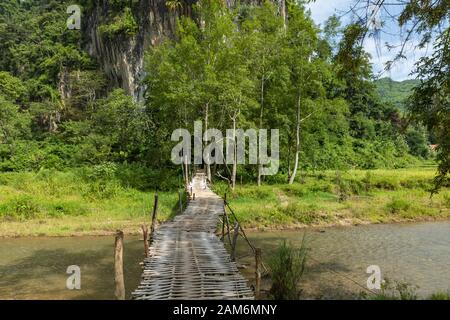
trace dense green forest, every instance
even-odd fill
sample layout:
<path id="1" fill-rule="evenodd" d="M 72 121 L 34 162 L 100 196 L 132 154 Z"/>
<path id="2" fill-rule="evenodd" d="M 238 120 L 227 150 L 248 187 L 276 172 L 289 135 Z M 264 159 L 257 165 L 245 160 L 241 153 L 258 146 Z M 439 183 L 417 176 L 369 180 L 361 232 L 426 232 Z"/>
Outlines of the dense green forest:
<path id="1" fill-rule="evenodd" d="M 68 1 L 58 0 L 2 1 L 0 15 L 0 129 L 0 171 L 40 170 L 44 168 L 61 169 L 86 166 L 103 171 L 126 172 L 127 182 L 139 181 L 139 188 L 157 187 L 152 182 L 171 175 L 176 177 L 181 169 L 170 163 L 170 151 L 175 144 L 169 140 L 173 129 L 182 127 L 192 131 L 194 120 L 202 120 L 205 128 L 274 128 L 280 129 L 281 157 L 280 171 L 291 184 L 299 172 L 325 169 L 378 168 L 400 168 L 416 163 L 417 159 L 430 157 L 428 131 L 416 120 L 400 112 L 398 102 L 406 98 L 404 89 L 390 90 L 392 99 L 387 101 L 385 81 L 374 83 L 368 55 L 356 39 L 362 36 L 358 25 L 341 26 L 337 17 L 331 17 L 321 30 L 314 23 L 301 2 L 287 2 L 288 20 L 272 2 L 264 2 L 261 6 L 239 5 L 231 9 L 219 1 L 200 1 L 179 17 L 175 32 L 147 50 L 145 62 L 146 75 L 142 84 L 146 89 L 144 98 L 137 101 L 123 90 L 111 84 L 96 60 L 83 49 L 84 38 L 79 30 L 69 30 L 66 25 Z M 97 32 L 107 41 L 113 37 L 124 39 L 133 35 L 139 27 L 134 16 L 138 8 L 134 1 L 112 1 Z M 256 166 L 238 166 L 237 171 L 247 180 L 261 180 Z M 213 166 L 211 176 L 235 177 L 227 166 Z M 84 11 L 92 10 L 93 2 L 82 1 Z M 179 5 L 167 3 L 168 10 L 175 10 Z M 140 179 L 134 179 L 127 174 L 135 174 Z"/>
<path id="2" fill-rule="evenodd" d="M 161 220 L 168 219 L 178 212 L 177 189 L 183 186 L 183 167 L 171 162 L 171 151 L 177 142 L 171 141 L 173 129 L 185 128 L 193 132 L 194 121 L 202 121 L 203 129 L 216 128 L 222 132 L 231 128 L 280 130 L 280 169 L 276 176 L 261 176 L 258 165 L 213 165 L 205 167 L 217 193 L 235 189 L 230 199 L 246 225 L 260 227 L 284 225 L 382 222 L 448 217 L 448 189 L 427 205 L 437 158 L 440 167 L 436 186 L 447 186 L 448 155 L 447 151 L 448 80 L 440 69 L 449 52 L 437 46 L 434 55 L 420 62 L 419 80 L 403 85 L 373 78 L 369 54 L 363 50 L 364 28 L 359 24 L 343 25 L 334 15 L 321 28 L 314 23 L 303 2 L 286 2 L 285 12 L 268 0 L 260 5 L 240 4 L 231 8 L 217 0 L 202 0 L 194 4 L 170 0 L 158 12 L 161 25 L 149 26 L 142 12 L 156 14 L 146 1 L 82 1 L 82 30 L 70 30 L 67 26 L 69 0 L 5 1 L 0 4 L 0 215 L 0 235 L 64 235 L 138 226 L 150 210 L 153 191 L 159 190 L 161 199 Z M 139 56 L 128 44 L 149 43 L 141 48 L 144 73 L 138 76 L 140 95 L 129 77 L 134 72 L 128 63 Z M 429 22 L 433 27 L 442 15 L 437 8 L 428 12 L 436 19 Z M 437 151 L 430 151 L 429 143 L 438 145 Z"/>
<path id="3" fill-rule="evenodd" d="M 307 6 L 316 0 L 76 0 L 3 0 L 0 4 L 0 237 L 95 236 L 115 234 L 115 285 L 119 285 L 119 274 L 144 271 L 145 289 L 155 261 L 161 253 L 162 271 L 172 264 L 180 270 L 199 270 L 198 258 L 212 271 L 208 283 L 217 275 L 226 288 L 225 297 L 231 297 L 223 271 L 213 272 L 223 259 L 267 282 L 286 282 L 296 300 L 301 295 L 297 289 L 308 253 L 321 300 L 332 286 L 322 275 L 328 270 L 340 293 L 347 294 L 342 280 L 358 285 L 360 276 L 377 266 L 371 251 L 369 268 L 365 269 L 363 244 L 373 242 L 373 249 L 385 253 L 397 271 L 400 260 L 422 259 L 425 264 L 414 265 L 411 274 L 422 277 L 421 270 L 442 262 L 422 255 L 442 246 L 443 227 L 415 228 L 397 234 L 398 228 L 360 228 L 350 236 L 343 230 L 324 231 L 324 227 L 403 222 L 450 220 L 450 9 L 448 0 L 356 1 L 346 15 L 332 15 L 322 24 L 315 23 Z M 12 273 L 3 287 L 14 293 L 13 300 L 32 283 L 31 295 L 42 294 L 33 278 L 55 285 L 51 298 L 63 287 L 54 276 L 56 258 L 60 266 L 79 261 L 87 280 L 83 294 L 103 278 L 91 272 L 97 268 L 107 279 L 111 261 L 95 247 L 110 253 L 110 246 L 90 237 L 80 246 L 77 238 L 60 247 L 44 240 L 42 246 L 33 246 L 34 239 L 14 243 L 6 241 L 7 262 L 0 274 Z M 373 41 L 381 53 L 380 35 L 385 22 L 370 30 L 374 12 L 385 6 L 395 6 L 395 16 L 390 16 L 403 31 L 397 42 L 384 45 L 398 55 L 386 64 L 387 75 L 394 64 L 409 55 L 404 50 L 430 48 L 430 54 L 419 59 L 410 74 L 416 78 L 400 82 L 387 78 L 377 79 L 372 69 L 372 58 L 365 48 L 365 40 Z M 123 266 L 123 234 L 142 234 L 146 259 L 135 271 Z M 254 247 L 244 231 L 304 229 L 301 247 L 274 246 L 282 233 L 255 239 Z M 211 147 L 219 138 L 209 139 L 207 129 L 216 130 L 226 153 L 243 141 L 246 164 L 237 163 L 237 154 L 229 163 L 204 163 L 207 157 L 221 158 Z M 175 135 L 183 130 L 190 132 L 191 151 L 189 164 L 174 162 Z M 380 299 L 415 298 L 408 284 L 398 284 L 390 297 L 385 265 Z M 279 160 L 248 163 L 254 152 L 265 155 L 260 137 L 267 129 L 270 134 L 266 152 L 279 155 Z M 236 240 L 241 233 L 252 252 L 241 256 L 255 261 L 256 267 L 237 261 Z M 312 238 L 320 261 L 312 257 L 304 239 L 311 229 L 317 236 L 326 232 L 327 238 Z M 262 243 L 270 244 L 264 258 L 273 255 L 267 269 L 261 261 Z M 134 246 L 142 239 L 127 237 L 127 260 Z M 203 164 L 192 164 L 201 139 Z M 250 137 L 237 137 L 236 130 L 256 132 L 252 145 Z M 264 175 L 262 169 L 276 162 L 277 174 Z M 172 289 L 192 281 L 186 278 L 171 284 L 170 297 L 176 297 Z M 279 130 L 279 150 L 271 150 L 274 143 L 272 129 Z M 403 254 L 404 242 L 411 246 L 415 255 Z M 430 242 L 417 253 L 417 244 L 429 237 Z M 217 237 L 222 230 L 223 247 L 215 241 L 214 224 Z M 22 277 L 37 261 L 40 269 Z M 159 224 L 172 220 L 167 229 L 158 232 Z M 448 293 L 436 293 L 432 297 L 447 299 Z M 355 249 L 359 252 L 356 259 L 347 259 Z M 346 259 L 358 268 L 349 267 L 339 259 Z M 234 288 L 244 285 L 233 277 Z M 201 138 L 194 136 L 201 122 Z M 299 232 L 287 239 L 300 240 Z M 185 267 L 176 265 L 182 260 L 188 261 Z M 260 281 L 254 287 L 258 299 Z M 82 12 L 77 26 L 77 8 Z M 224 248 L 232 250 L 229 260 Z M 150 242 L 147 224 L 151 221 Z M 348 249 L 349 240 L 357 244 Z M 209 184 L 204 184 L 203 169 Z"/>
<path id="4" fill-rule="evenodd" d="M 414 88 L 421 82 L 415 79 L 409 80 L 399 81 L 395 81 L 389 78 L 382 78 L 375 81 L 378 93 L 379 93 L 384 103 L 391 103 L 401 110 L 406 111 L 407 104 L 407 100 L 412 93 Z"/>

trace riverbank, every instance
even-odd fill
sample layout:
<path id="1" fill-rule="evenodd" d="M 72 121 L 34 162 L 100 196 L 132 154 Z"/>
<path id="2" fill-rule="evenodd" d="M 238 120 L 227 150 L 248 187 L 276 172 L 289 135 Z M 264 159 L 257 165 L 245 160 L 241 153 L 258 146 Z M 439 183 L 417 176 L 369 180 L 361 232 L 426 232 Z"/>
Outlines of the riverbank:
<path id="1" fill-rule="evenodd" d="M 335 172 L 329 171 L 307 175 L 292 185 L 281 183 L 283 177 L 276 177 L 281 181 L 267 182 L 261 187 L 249 184 L 237 186 L 234 192 L 229 191 L 225 183 L 216 183 L 213 188 L 222 197 L 226 191 L 228 200 L 246 230 L 275 230 L 380 223 L 443 220 L 450 219 L 450 191 L 448 187 L 430 199 L 430 191 L 435 168 L 412 169 Z M 119 228 L 127 234 L 139 234 L 141 223 L 149 223 L 155 192 L 143 191 L 124 185 L 113 179 L 84 179 L 75 172 L 44 171 L 37 173 L 0 173 L 0 237 L 111 235 Z M 159 206 L 158 221 L 162 222 L 174 217 L 178 211 L 178 195 L 176 191 L 159 192 Z"/>
<path id="2" fill-rule="evenodd" d="M 0 237 L 39 236 L 71 236 L 94 235 L 109 235 L 120 229 L 129 234 L 138 234 L 141 224 L 150 222 L 150 216 L 153 208 L 155 192 L 144 191 L 125 185 L 114 179 L 108 178 L 96 179 L 82 176 L 76 170 L 63 172 L 53 171 L 6 173 L 0 174 Z M 178 192 L 174 191 L 158 191 L 158 222 L 169 220 L 179 212 Z"/>
<path id="3" fill-rule="evenodd" d="M 441 298 L 449 289 L 450 270 L 448 266 L 448 257 L 450 221 L 437 223 L 383 224 L 354 227 L 329 228 L 324 232 L 299 231 L 265 232 L 248 232 L 248 237 L 252 244 L 261 249 L 263 262 L 269 268 L 270 257 L 284 240 L 297 248 L 301 246 L 304 234 L 306 232 L 306 244 L 309 249 L 305 272 L 297 287 L 301 290 L 301 299 L 361 299 L 361 293 L 369 276 L 366 272 L 368 265 L 379 265 L 383 278 L 416 286 L 417 299 L 429 299 L 432 294 L 441 292 Z M 104 237 L 83 236 L 58 238 L 52 237 L 27 237 L 2 239 L 0 243 L 0 299 L 114 299 L 114 237 L 108 236 Z M 136 288 L 141 279 L 142 268 L 139 264 L 143 258 L 144 247 L 141 235 L 124 237 L 124 271 L 126 298 Z M 243 239 L 239 238 L 237 245 L 238 264 L 245 267 L 240 270 L 252 285 L 255 281 L 254 256 L 249 246 Z M 67 290 L 65 284 L 67 279 L 66 268 L 74 263 L 81 268 L 82 280 L 82 290 Z M 270 277 L 263 276 L 261 289 L 267 292 L 271 285 Z M 368 296 L 367 299 L 387 297 L 378 297 Z"/>
<path id="4" fill-rule="evenodd" d="M 314 230 L 308 229 L 295 231 L 251 232 L 246 234 L 253 245 L 261 249 L 264 263 L 269 267 L 271 255 L 276 252 L 282 242 L 287 241 L 292 247 L 300 248 L 304 242 L 308 250 L 304 274 L 298 284 L 301 299 L 377 299 L 381 300 L 404 299 L 426 299 L 439 300 L 448 299 L 449 281 L 448 256 L 450 222 L 405 223 L 368 225 L 355 227 L 334 227 L 323 230 Z M 237 255 L 239 264 L 245 266 L 240 272 L 253 284 L 255 280 L 254 256 L 245 241 L 238 239 Z M 365 272 L 370 265 L 376 265 L 380 267 L 382 277 L 386 282 L 382 289 L 373 294 L 368 291 L 366 285 L 369 274 Z M 261 289 L 268 292 L 272 284 L 270 277 L 263 277 Z"/>
<path id="5" fill-rule="evenodd" d="M 227 194 L 228 201 L 242 223 L 246 228 L 259 230 L 288 229 L 295 229 L 307 227 L 324 227 L 346 225 L 444 220 L 450 219 L 450 190 L 448 186 L 439 193 L 430 198 L 430 191 L 433 185 L 434 168 L 417 168 L 413 169 L 381 170 L 352 170 L 345 172 L 328 171 L 304 175 L 300 181 L 290 185 L 278 183 L 260 186 L 253 185 L 239 185 L 232 192 L 224 182 L 215 185 L 216 192 L 221 195 Z"/>
<path id="6" fill-rule="evenodd" d="M 141 226 L 145 221 L 149 226 L 149 218 L 129 218 L 125 220 L 115 219 L 104 219 L 97 217 L 84 217 L 80 219 L 74 218 L 55 218 L 44 220 L 33 220 L 21 222 L 13 221 L 0 222 L 0 238 L 39 237 L 72 237 L 95 236 L 113 236 L 119 229 L 123 231 L 125 235 L 142 235 Z M 264 232 L 293 231 L 306 229 L 323 231 L 323 228 L 330 228 L 340 226 L 352 226 L 376 224 L 394 224 L 439 221 L 450 221 L 450 217 L 448 215 L 444 217 L 419 217 L 412 219 L 401 219 L 373 222 L 356 219 L 352 221 L 344 220 L 337 220 L 336 222 L 307 225 L 303 224 L 276 225 L 268 226 L 253 226 L 250 224 L 244 224 L 245 231 L 253 233 L 262 231 Z"/>

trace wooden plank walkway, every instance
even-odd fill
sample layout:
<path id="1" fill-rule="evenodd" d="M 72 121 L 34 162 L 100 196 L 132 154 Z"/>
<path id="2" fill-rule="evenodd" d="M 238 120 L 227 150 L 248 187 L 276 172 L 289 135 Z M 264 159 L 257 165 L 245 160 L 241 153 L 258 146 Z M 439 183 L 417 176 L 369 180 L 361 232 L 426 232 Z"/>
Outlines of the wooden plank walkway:
<path id="1" fill-rule="evenodd" d="M 163 224 L 155 233 L 153 243 L 149 250 L 149 256 L 144 262 L 144 269 L 141 282 L 137 289 L 132 293 L 132 298 L 140 300 L 175 299 L 200 300 L 211 299 L 254 299 L 253 291 L 248 287 L 247 282 L 239 272 L 234 261 L 233 263 L 223 244 L 214 233 L 220 218 L 224 212 L 224 202 L 202 182 L 205 180 L 204 174 L 197 174 L 193 180 L 193 191 L 196 195 L 195 200 L 190 201 L 184 213 L 176 217 L 173 221 Z"/>

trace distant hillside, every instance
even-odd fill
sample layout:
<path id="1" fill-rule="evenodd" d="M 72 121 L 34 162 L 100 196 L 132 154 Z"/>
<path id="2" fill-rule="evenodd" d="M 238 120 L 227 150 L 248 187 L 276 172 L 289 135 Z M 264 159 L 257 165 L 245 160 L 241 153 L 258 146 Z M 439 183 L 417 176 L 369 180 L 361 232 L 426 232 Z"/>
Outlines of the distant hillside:
<path id="1" fill-rule="evenodd" d="M 404 102 L 411 93 L 413 89 L 419 82 L 419 80 L 407 80 L 399 82 L 393 80 L 389 78 L 381 78 L 383 79 L 376 80 L 375 83 L 378 91 L 381 97 L 384 102 L 391 102 L 401 110 L 405 110 Z"/>

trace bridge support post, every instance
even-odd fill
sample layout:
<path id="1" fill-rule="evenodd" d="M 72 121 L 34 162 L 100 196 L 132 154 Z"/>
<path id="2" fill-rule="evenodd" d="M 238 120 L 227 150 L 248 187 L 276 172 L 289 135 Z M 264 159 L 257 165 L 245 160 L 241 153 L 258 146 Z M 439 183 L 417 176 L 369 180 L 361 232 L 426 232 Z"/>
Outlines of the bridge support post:
<path id="1" fill-rule="evenodd" d="M 234 228 L 234 232 L 232 240 L 232 248 L 231 257 L 231 261 L 235 261 L 236 252 L 237 240 L 239 235 L 239 231 L 240 227 L 238 222 L 236 220 Z"/>
<path id="2" fill-rule="evenodd" d="M 232 246 L 231 234 L 230 227 L 230 221 L 227 214 L 226 209 L 226 208 L 228 204 L 226 198 L 227 200 L 227 195 L 225 192 L 224 199 L 224 210 L 223 219 L 222 236 L 222 240 L 224 240 L 225 234 L 225 225 L 226 223 L 228 241 L 230 246 Z"/>
<path id="3" fill-rule="evenodd" d="M 182 199 L 182 192 L 183 191 L 179 190 L 179 212 L 181 215 L 183 210 Z"/>
<path id="4" fill-rule="evenodd" d="M 143 232 L 144 250 L 144 257 L 146 258 L 148 257 L 149 249 L 148 229 L 148 228 L 146 224 L 143 224 L 141 227 Z"/>
<path id="5" fill-rule="evenodd" d="M 227 196 L 225 192 L 224 197 L 224 207 L 223 212 L 224 212 L 222 216 L 222 235 L 221 240 L 224 241 L 225 233 L 226 214 L 226 198 Z"/>
<path id="6" fill-rule="evenodd" d="M 125 300 L 125 287 L 124 283 L 123 264 L 123 239 L 124 235 L 122 231 L 117 230 L 115 238 L 115 296 L 117 300 Z"/>
<path id="7" fill-rule="evenodd" d="M 258 299 L 259 299 L 260 295 L 261 279 L 261 249 L 259 248 L 255 248 L 255 298 Z"/>
<path id="8" fill-rule="evenodd" d="M 158 204 L 158 194 L 155 194 L 154 201 L 154 205 L 153 209 L 151 225 L 150 232 L 150 242 L 154 241 L 153 240 L 155 228 L 156 220 L 157 216 Z"/>

